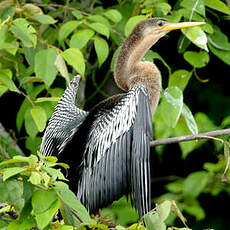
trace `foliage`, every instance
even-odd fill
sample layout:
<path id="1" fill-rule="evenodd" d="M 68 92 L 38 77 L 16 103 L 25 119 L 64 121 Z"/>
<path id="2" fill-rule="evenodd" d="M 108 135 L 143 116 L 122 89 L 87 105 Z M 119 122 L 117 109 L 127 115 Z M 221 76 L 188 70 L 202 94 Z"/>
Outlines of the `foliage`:
<path id="1" fill-rule="evenodd" d="M 10 165 L 10 167 L 1 169 L 0 185 L 1 189 L 0 193 L 1 195 L 0 202 L 7 202 L 4 208 L 0 209 L 1 213 L 10 212 L 14 211 L 17 218 L 2 217 L 1 224 L 7 226 L 7 229 L 29 229 L 36 226 L 39 229 L 73 229 L 72 225 L 76 226 L 80 229 L 84 229 L 83 226 L 85 225 L 96 228 L 105 229 L 102 224 L 101 227 L 90 217 L 87 211 L 76 198 L 73 192 L 69 190 L 68 185 L 62 181 L 67 181 L 62 173 L 60 169 L 54 169 L 55 166 L 61 166 L 67 169 L 68 165 L 61 163 L 57 163 L 57 158 L 53 157 L 45 157 L 41 156 L 40 160 L 36 155 L 32 155 L 29 157 L 16 156 L 7 161 L 3 161 L 0 166 Z M 64 225 L 61 222 L 57 221 L 50 223 L 56 213 L 60 208 L 62 215 L 69 225 Z M 25 163 L 25 166 L 18 166 L 18 163 Z M 73 211 L 73 215 L 70 216 L 69 212 Z"/>
<path id="2" fill-rule="evenodd" d="M 99 229 L 106 230 L 111 223 L 109 220 L 96 217 L 92 219 L 83 205 L 79 202 L 74 194 L 65 182 L 67 181 L 60 169 L 55 169 L 54 166 L 60 166 L 68 170 L 68 165 L 57 162 L 57 158 L 53 156 L 45 157 L 38 153 L 39 158 L 35 155 L 30 155 L 29 157 L 25 157 L 18 155 L 9 160 L 0 162 L 0 202 L 4 202 L 0 210 L 0 225 L 1 229 L 31 229 L 35 227 L 42 230 L 61 229 L 67 230 L 80 229 L 86 229 L 86 226 L 92 229 Z M 144 218 L 147 228 L 153 230 L 162 229 L 166 229 L 165 221 L 169 215 L 172 204 L 170 201 L 166 201 L 156 207 L 156 209 L 145 215 Z M 132 230 L 137 229 L 142 230 L 147 229 L 138 223 L 126 228 L 119 225 L 116 229 Z M 64 222 L 57 219 L 56 217 L 58 210 L 61 212 Z M 24 163 L 24 166 L 18 165 Z M 156 215 L 158 219 L 155 221 Z M 2 166 L 8 166 L 5 168 Z"/>
<path id="3" fill-rule="evenodd" d="M 16 116 L 16 136 L 25 140 L 25 147 L 31 153 L 36 154 L 41 142 L 41 134 L 44 130 L 57 102 L 71 78 L 77 73 L 83 76 L 83 85 L 91 81 L 96 91 L 86 93 L 86 97 L 80 99 L 82 106 L 99 96 L 106 97 L 108 93 L 103 88 L 108 81 L 113 71 L 115 59 L 122 41 L 130 32 L 137 22 L 151 16 L 156 17 L 164 17 L 173 22 L 184 21 L 206 21 L 205 25 L 188 29 L 183 29 L 177 43 L 178 59 L 182 65 L 178 67 L 175 63 L 168 65 L 166 57 L 162 57 L 160 52 L 148 51 L 143 59 L 162 64 L 166 71 L 164 78 L 165 85 L 160 104 L 153 118 L 154 128 L 154 134 L 156 139 L 208 131 L 228 127 L 230 123 L 229 116 L 222 117 L 218 122 L 213 122 L 210 114 L 198 111 L 194 114 L 193 109 L 185 96 L 194 78 L 199 82 L 203 83 L 208 82 L 200 77 L 205 69 L 210 68 L 210 64 L 214 58 L 230 66 L 230 44 L 227 36 L 218 25 L 230 19 L 230 9 L 224 1 L 218 0 L 179 0 L 174 2 L 165 0 L 131 0 L 123 1 L 119 0 L 115 3 L 103 3 L 103 1 L 72 1 L 68 0 L 58 1 L 44 0 L 40 1 L 12 0 L 1 0 L 0 6 L 0 97 L 6 97 L 11 93 L 16 97 L 22 98 L 20 106 Z M 7 197 L 14 204 L 14 199 L 18 197 L 15 208 L 22 213 L 17 221 L 12 222 L 12 230 L 15 224 L 21 224 L 25 216 L 33 210 L 33 217 L 29 222 L 26 218 L 24 224 L 30 226 L 46 215 L 45 219 L 50 221 L 52 216 L 61 205 L 60 194 L 71 193 L 65 185 L 57 187 L 55 179 L 64 179 L 60 171 L 54 171 L 51 158 L 46 160 L 50 165 L 46 167 L 39 165 L 40 160 L 35 156 L 28 158 L 13 158 L 12 164 L 22 160 L 27 166 L 4 169 L 3 180 L 9 190 L 16 189 L 17 193 L 14 197 Z M 229 165 L 229 147 L 227 139 L 223 137 L 225 149 L 220 141 L 214 141 L 214 152 L 218 152 L 217 163 L 205 162 L 201 170 L 187 173 L 185 178 L 180 178 L 166 185 L 167 193 L 157 199 L 161 200 L 166 197 L 176 201 L 179 208 L 199 220 L 205 219 L 205 213 L 198 200 L 200 194 L 207 193 L 216 196 L 224 191 L 230 194 L 229 187 L 221 182 L 222 174 L 229 183 L 229 175 L 226 171 L 225 164 Z M 47 203 L 45 209 L 35 207 L 32 198 L 36 191 L 43 191 L 41 186 L 47 189 L 52 180 L 54 188 L 45 191 L 49 193 L 53 200 L 52 204 Z M 194 151 L 201 148 L 207 141 L 180 143 L 183 160 L 187 158 Z M 9 147 L 9 143 L 4 138 L 0 140 L 0 160 L 15 156 L 15 152 Z M 157 152 L 160 156 L 164 151 L 164 147 L 157 147 Z M 171 225 L 176 216 L 171 216 L 168 221 Z M 167 74 L 169 81 L 165 81 Z M 22 191 L 28 191 L 25 195 Z M 95 78 L 99 75 L 100 79 Z"/>

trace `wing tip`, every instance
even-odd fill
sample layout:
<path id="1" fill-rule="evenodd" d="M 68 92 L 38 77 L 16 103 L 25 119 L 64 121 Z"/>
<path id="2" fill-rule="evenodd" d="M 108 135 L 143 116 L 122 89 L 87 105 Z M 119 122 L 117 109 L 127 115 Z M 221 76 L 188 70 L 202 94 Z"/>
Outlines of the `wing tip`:
<path id="1" fill-rule="evenodd" d="M 74 85 L 72 86 L 77 87 L 78 86 L 81 79 L 81 77 L 78 73 L 78 75 L 74 76 L 75 77 L 71 80 L 70 85 Z"/>

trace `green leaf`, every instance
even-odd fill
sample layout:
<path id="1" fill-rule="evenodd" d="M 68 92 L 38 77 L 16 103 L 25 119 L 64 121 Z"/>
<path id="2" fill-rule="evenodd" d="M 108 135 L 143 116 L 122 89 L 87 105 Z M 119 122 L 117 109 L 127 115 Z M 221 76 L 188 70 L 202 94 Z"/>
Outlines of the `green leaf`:
<path id="1" fill-rule="evenodd" d="M 100 15 L 91 15 L 87 17 L 87 21 L 88 20 L 95 22 L 98 22 L 102 24 L 103 24 L 109 28 L 110 28 L 110 24 L 108 20 L 106 20 L 108 19 Z"/>
<path id="2" fill-rule="evenodd" d="M 230 44 L 228 40 L 228 36 L 227 36 L 223 33 L 221 31 L 217 26 L 212 27 L 214 28 L 214 32 L 208 36 L 208 38 L 209 44 L 210 44 L 217 49 L 219 49 L 225 51 L 230 51 Z"/>
<path id="3" fill-rule="evenodd" d="M 230 51 L 226 51 L 222 50 L 216 48 L 210 44 L 208 46 L 212 53 L 215 55 L 225 63 L 229 65 L 230 65 Z"/>
<path id="4" fill-rule="evenodd" d="M 13 205 L 14 207 L 20 211 L 23 207 L 24 206 L 23 191 L 23 183 L 22 181 L 18 181 L 13 179 L 7 180 L 4 182 L 3 183 L 0 177 L 0 202 L 8 202 L 8 203 Z"/>
<path id="5" fill-rule="evenodd" d="M 182 16 L 183 16 L 182 12 L 179 10 L 173 10 L 170 15 L 164 16 L 171 22 L 179 22 L 180 21 Z"/>
<path id="6" fill-rule="evenodd" d="M 45 110 L 41 107 L 40 106 L 36 106 L 31 109 L 31 114 L 34 120 L 35 124 L 36 124 L 39 131 L 41 132 L 45 129 L 46 125 L 47 118 Z"/>
<path id="7" fill-rule="evenodd" d="M 19 43 L 16 41 L 11 41 L 10 43 L 6 42 L 3 42 L 0 48 L 1 50 L 1 48 L 4 49 L 9 53 L 13 55 L 16 55 L 17 52 L 19 47 Z"/>
<path id="8" fill-rule="evenodd" d="M 104 14 L 106 17 L 115 23 L 118 23 L 122 18 L 122 17 L 121 13 L 117 10 L 113 9 L 108 9 L 110 10 L 107 10 Z"/>
<path id="9" fill-rule="evenodd" d="M 60 42 L 61 44 L 64 40 L 64 39 L 68 37 L 68 35 L 72 33 L 74 29 L 76 29 L 81 23 L 81 22 L 74 20 L 73 21 L 69 21 L 61 26 L 59 30 L 58 37 L 59 44 Z"/>
<path id="10" fill-rule="evenodd" d="M 75 48 L 70 48 L 66 50 L 61 54 L 65 60 L 66 60 L 69 65 L 73 66 L 78 73 L 82 76 L 84 76 L 85 70 L 85 65 L 84 58 L 80 50 Z"/>
<path id="11" fill-rule="evenodd" d="M 33 168 L 37 167 L 38 159 L 39 158 L 35 155 L 32 154 L 28 157 L 29 161 L 29 165 L 32 169 Z"/>
<path id="12" fill-rule="evenodd" d="M 9 230 L 8 223 L 4 222 L 5 221 L 0 220 L 0 229 L 3 230 Z M 15 229 L 15 228 L 14 227 L 14 229 Z"/>
<path id="13" fill-rule="evenodd" d="M 177 47 L 178 49 L 178 53 L 183 53 L 187 50 L 188 46 L 192 43 L 191 42 L 186 36 L 183 35 L 185 34 L 181 34 L 179 38 Z"/>
<path id="14" fill-rule="evenodd" d="M 36 185 L 40 185 L 41 183 L 42 178 L 41 177 L 40 173 L 32 171 L 34 172 L 31 173 L 31 177 L 30 175 L 28 182 L 29 180 L 32 184 Z"/>
<path id="15" fill-rule="evenodd" d="M 209 56 L 207 52 L 203 51 L 199 52 L 192 51 L 188 51 L 184 53 L 184 59 L 190 64 L 196 68 L 201 68 L 207 65 L 209 61 Z"/>
<path id="16" fill-rule="evenodd" d="M 62 173 L 60 169 L 56 169 L 47 167 L 46 169 L 45 167 L 45 171 L 51 176 L 53 180 L 59 179 L 60 180 L 67 181 L 67 180 Z M 50 166 L 50 164 L 46 164 L 49 166 Z M 58 164 L 53 164 L 56 165 Z"/>
<path id="17" fill-rule="evenodd" d="M 116 230 L 125 230 L 123 229 L 128 230 L 146 230 L 146 228 L 142 225 L 139 223 L 141 222 L 133 224 L 127 228 L 122 227 L 124 228 L 117 228 L 117 227 L 116 225 Z M 107 229 L 102 229 L 105 230 Z"/>
<path id="18" fill-rule="evenodd" d="M 183 105 L 182 114 L 186 122 L 187 126 L 191 132 L 191 133 L 195 135 L 196 134 L 198 134 L 198 128 L 195 120 L 192 114 L 192 113 L 188 107 L 185 104 Z"/>
<path id="19" fill-rule="evenodd" d="M 181 180 L 176 180 L 176 181 L 169 183 L 166 185 L 167 190 L 172 193 L 181 193 L 183 188 L 183 184 Z"/>
<path id="20" fill-rule="evenodd" d="M 179 4 L 182 6 L 187 9 L 191 10 L 191 12 L 195 12 L 194 11 L 203 16 L 205 16 L 205 7 L 204 0 L 184 0 Z"/>
<path id="21" fill-rule="evenodd" d="M 210 118 L 204 113 L 200 112 L 195 114 L 195 119 L 199 129 L 199 132 L 205 132 L 215 130 L 219 128 L 215 125 L 214 124 L 212 120 L 210 120 Z"/>
<path id="22" fill-rule="evenodd" d="M 0 83 L 7 87 L 9 90 L 15 92 L 20 93 L 20 92 L 14 83 L 12 79 L 12 72 L 8 69 L 0 69 Z"/>
<path id="23" fill-rule="evenodd" d="M 55 229 L 57 230 L 74 230 L 73 226 L 68 225 L 62 225 L 64 226 L 59 226 L 59 227 Z"/>
<path id="24" fill-rule="evenodd" d="M 95 22 L 96 23 L 91 23 L 87 25 L 98 33 L 103 35 L 107 37 L 107 39 L 109 38 L 110 34 L 109 28 L 105 25 L 101 23 Z"/>
<path id="25" fill-rule="evenodd" d="M 48 102 L 58 102 L 60 99 L 60 97 L 40 97 L 36 99 L 35 103 Z"/>
<path id="26" fill-rule="evenodd" d="M 197 200 L 191 200 L 184 203 L 186 204 L 183 204 L 183 208 L 185 212 L 186 211 L 189 214 L 195 216 L 197 221 L 199 221 L 205 218 L 205 212 L 203 208 L 202 208 Z"/>
<path id="27" fill-rule="evenodd" d="M 223 2 L 219 0 L 204 0 L 206 6 L 207 6 L 213 9 L 226 14 L 230 15 L 230 10 L 227 5 Z"/>
<path id="28" fill-rule="evenodd" d="M 118 225 L 116 226 L 116 230 L 126 230 L 128 229 L 122 226 Z"/>
<path id="29" fill-rule="evenodd" d="M 42 156 L 43 158 L 44 159 L 50 162 L 55 163 L 58 161 L 58 158 L 54 156 L 48 156 L 46 157 Z"/>
<path id="30" fill-rule="evenodd" d="M 184 184 L 183 193 L 185 197 L 194 199 L 199 196 L 199 195 L 205 187 L 208 181 L 208 173 L 204 171 L 196 171 L 198 172 L 190 173 L 189 176 L 185 179 Z"/>
<path id="31" fill-rule="evenodd" d="M 171 8 L 170 4 L 163 2 L 162 3 L 158 3 L 156 6 L 156 9 L 161 11 L 165 17 L 169 12 L 170 12 L 172 7 Z"/>
<path id="32" fill-rule="evenodd" d="M 10 53 L 10 54 L 15 55 L 19 47 L 19 43 L 15 40 L 9 32 L 8 34 L 8 26 L 5 24 L 4 24 L 0 26 L 0 39 L 1 37 L 0 44 L 0 49 L 3 49 Z"/>
<path id="33" fill-rule="evenodd" d="M 95 32 L 93 30 L 89 29 L 85 29 L 83 30 L 79 30 L 76 32 L 74 34 L 71 38 L 70 42 L 70 46 L 71 48 L 75 48 L 82 49 L 88 42 L 93 36 Z"/>
<path id="34" fill-rule="evenodd" d="M 39 131 L 36 124 L 35 125 L 34 118 L 33 120 L 30 110 L 31 112 L 31 107 L 27 109 L 24 115 L 25 124 L 25 128 L 28 135 L 32 137 L 35 137 Z"/>
<path id="35" fill-rule="evenodd" d="M 116 218 L 116 222 L 122 225 L 122 226 L 126 226 L 129 223 L 135 223 L 138 221 L 139 217 L 135 209 L 132 207 L 131 202 L 129 199 L 127 203 L 127 199 L 126 196 L 122 196 L 119 200 L 113 202 L 112 205 L 112 213 L 111 213 L 110 209 L 106 208 L 102 210 L 102 216 L 105 217 L 112 214 L 111 219 L 112 217 L 112 219 Z M 131 229 L 131 226 L 130 227 Z"/>
<path id="36" fill-rule="evenodd" d="M 143 61 L 149 61 L 153 62 L 155 59 L 160 60 L 163 64 L 168 70 L 169 74 L 171 74 L 171 69 L 170 67 L 165 61 L 158 53 L 151 50 L 148 50 L 144 56 L 143 59 Z"/>
<path id="37" fill-rule="evenodd" d="M 32 206 L 35 214 L 38 214 L 43 213 L 49 209 L 58 199 L 57 195 L 54 189 L 44 190 L 43 190 L 40 189 L 35 191 L 32 197 Z"/>
<path id="38" fill-rule="evenodd" d="M 144 221 L 146 225 L 147 229 L 156 230 L 166 230 L 166 226 L 164 222 L 161 219 L 159 215 L 155 210 L 154 212 L 150 212 L 145 215 L 144 216 Z"/>
<path id="39" fill-rule="evenodd" d="M 119 55 L 120 49 L 122 47 L 118 47 L 115 51 L 113 55 L 112 60 L 110 66 L 111 73 L 112 72 L 114 72 L 115 64 L 115 63 L 117 59 L 118 53 Z"/>
<path id="40" fill-rule="evenodd" d="M 23 5 L 22 9 L 24 10 L 24 14 L 26 12 L 27 14 L 32 15 L 42 15 L 43 13 L 43 12 L 40 7 L 37 6 L 33 4 L 30 3 L 28 4 Z"/>
<path id="41" fill-rule="evenodd" d="M 22 222 L 18 220 L 12 221 L 9 225 L 7 229 L 8 230 L 14 230 L 18 229 L 23 230 L 33 229 L 33 227 L 36 227 L 36 224 L 34 219 L 30 216 L 30 217 L 23 220 L 23 222 Z"/>
<path id="42" fill-rule="evenodd" d="M 69 169 L 69 165 L 64 163 L 55 163 L 51 162 L 53 163 L 49 162 L 46 162 L 46 163 L 49 167 L 60 166 L 66 169 Z"/>
<path id="43" fill-rule="evenodd" d="M 33 70 L 34 68 L 35 57 L 36 53 L 40 50 L 37 48 L 33 48 L 23 47 L 23 49 L 25 56 L 26 60 L 31 67 L 32 65 Z"/>
<path id="44" fill-rule="evenodd" d="M 52 84 L 57 74 L 57 70 L 54 63 L 55 63 L 57 57 L 57 53 L 55 49 L 54 48 L 50 48 L 45 50 L 40 50 L 35 56 L 35 73 L 37 77 L 42 78 L 47 86 L 50 87 Z"/>
<path id="45" fill-rule="evenodd" d="M 41 137 L 30 137 L 30 136 L 26 138 L 26 147 L 32 154 L 36 154 L 38 149 L 40 148 L 41 142 L 41 140 L 42 142 Z"/>
<path id="46" fill-rule="evenodd" d="M 17 114 L 16 121 L 16 123 L 18 131 L 20 131 L 21 128 L 24 120 L 26 116 L 25 115 L 27 111 L 31 111 L 29 110 L 33 107 L 32 106 L 27 99 L 24 99 L 19 110 Z M 33 101 L 37 96 L 38 94 L 42 92 L 45 88 L 45 85 L 43 84 L 41 85 L 39 85 L 33 88 L 33 90 L 30 94 L 30 97 Z M 31 115 L 30 112 L 28 113 L 31 119 L 33 120 Z M 33 123 L 35 126 L 34 122 Z"/>
<path id="47" fill-rule="evenodd" d="M 228 116 L 224 118 L 221 123 L 221 127 L 224 128 L 229 126 L 230 124 L 230 116 Z"/>
<path id="48" fill-rule="evenodd" d="M 183 105 L 183 94 L 181 90 L 177 87 L 170 87 L 166 89 L 163 95 L 163 96 L 160 109 L 161 109 L 161 115 L 165 123 L 170 127 L 175 127 L 178 121 L 182 111 Z"/>
<path id="49" fill-rule="evenodd" d="M 68 185 L 62 182 L 57 182 L 55 188 L 56 191 L 59 197 L 66 205 L 74 210 L 80 218 L 85 224 L 94 224 L 96 220 L 92 220 L 89 215 L 87 211 L 83 205 L 79 202 L 77 198 L 71 190 L 69 190 Z"/>
<path id="50" fill-rule="evenodd" d="M 147 18 L 145 17 L 147 16 L 139 15 L 137 16 L 136 16 L 129 18 L 129 19 L 126 24 L 125 27 L 125 35 L 126 37 L 130 34 L 132 30 L 136 25 L 137 23 Z"/>
<path id="51" fill-rule="evenodd" d="M 60 73 L 65 79 L 67 83 L 68 85 L 70 81 L 67 67 L 65 62 L 63 58 L 60 54 L 58 54 L 54 64 L 55 64 L 56 67 Z"/>
<path id="52" fill-rule="evenodd" d="M 181 69 L 176 71 L 171 74 L 169 78 L 169 82 L 168 86 L 171 87 L 175 86 L 179 87 L 183 92 L 186 87 L 192 75 L 192 72 L 187 72 L 189 71 Z"/>
<path id="53" fill-rule="evenodd" d="M 212 53 L 215 55 L 224 62 L 229 65 L 230 65 L 230 44 L 228 40 L 228 37 L 223 33 L 221 31 L 218 27 L 214 27 L 214 33 L 210 35 L 209 34 L 208 41 L 209 41 L 208 45 Z"/>
<path id="54" fill-rule="evenodd" d="M 182 152 L 182 156 L 184 160 L 190 152 L 191 152 L 202 144 L 202 143 L 200 140 L 199 142 L 195 141 L 190 141 L 186 142 L 180 142 L 179 144 Z M 186 123 L 185 119 L 179 119 L 179 121 L 176 126 L 174 130 L 174 135 L 176 136 L 180 136 L 187 135 L 191 134 L 191 132 L 188 127 Z"/>
<path id="55" fill-rule="evenodd" d="M 7 92 L 8 88 L 5 86 L 0 85 L 0 97 L 5 93 Z"/>
<path id="56" fill-rule="evenodd" d="M 75 18 L 76 16 L 76 19 L 80 20 L 80 19 L 84 18 L 83 17 L 80 11 L 79 10 L 75 10 L 70 13 L 72 13 Z"/>
<path id="57" fill-rule="evenodd" d="M 99 68 L 102 65 L 107 58 L 109 53 L 109 47 L 106 41 L 102 38 L 98 36 L 95 36 L 94 39 L 94 44 L 95 48 L 99 63 Z"/>
<path id="58" fill-rule="evenodd" d="M 207 51 L 208 51 L 207 44 L 207 39 L 206 35 L 200 27 L 194 27 L 190 28 L 182 29 L 182 31 L 187 38 L 196 45 L 201 48 Z"/>
<path id="59" fill-rule="evenodd" d="M 50 207 L 49 209 L 44 212 L 37 214 L 35 216 L 36 221 L 39 229 L 43 229 L 44 228 L 49 224 L 53 217 L 56 213 L 58 210 L 60 206 L 60 204 L 59 200 L 56 200 Z"/>
<path id="60" fill-rule="evenodd" d="M 26 19 L 22 18 L 18 18 L 13 21 L 13 24 L 10 29 L 13 34 L 19 39 L 20 39 L 25 47 L 35 47 L 37 43 L 37 40 L 36 31 L 29 23 Z"/>
<path id="61" fill-rule="evenodd" d="M 42 24 L 53 24 L 57 22 L 57 20 L 54 20 L 51 16 L 47 15 L 34 15 L 36 16 L 32 16 L 31 18 L 41 23 Z"/>
<path id="62" fill-rule="evenodd" d="M 159 204 L 156 206 L 156 210 L 161 220 L 164 221 L 167 219 L 171 211 L 171 207 L 172 205 L 171 201 L 167 200 L 166 199 L 163 203 Z"/>
<path id="63" fill-rule="evenodd" d="M 7 77 L 7 76 L 0 73 L 0 82 L 4 85 L 10 90 L 14 92 L 20 93 L 20 92 L 12 80 Z"/>
<path id="64" fill-rule="evenodd" d="M 29 161 L 30 160 L 26 157 L 22 158 L 23 159 L 19 158 L 21 159 L 16 158 L 16 156 L 14 156 L 13 159 L 8 160 L 6 161 L 0 162 L 0 166 L 8 164 L 23 163 L 28 163 Z"/>
<path id="65" fill-rule="evenodd" d="M 25 168 L 21 167 L 10 167 L 12 168 L 7 168 L 3 170 L 3 181 L 4 181 L 13 176 L 22 172 L 26 170 Z"/>

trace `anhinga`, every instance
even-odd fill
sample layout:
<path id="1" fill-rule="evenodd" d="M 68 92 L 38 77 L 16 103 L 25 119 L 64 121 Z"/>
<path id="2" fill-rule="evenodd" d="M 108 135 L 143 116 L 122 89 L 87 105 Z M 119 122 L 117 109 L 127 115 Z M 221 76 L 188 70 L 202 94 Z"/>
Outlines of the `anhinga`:
<path id="1" fill-rule="evenodd" d="M 73 79 L 58 103 L 44 134 L 40 150 L 43 155 L 56 155 L 70 165 L 69 180 L 80 201 L 91 211 L 95 211 L 111 203 L 125 194 L 130 194 L 133 203 L 138 212 L 140 217 L 149 211 L 151 207 L 150 174 L 149 156 L 150 152 L 150 140 L 152 137 L 152 116 L 158 104 L 161 90 L 161 78 L 159 70 L 152 62 L 142 61 L 142 58 L 148 49 L 169 31 L 204 24 L 200 22 L 169 23 L 167 20 L 159 18 L 152 18 L 139 22 L 124 42 L 121 48 L 116 62 L 114 75 L 115 81 L 120 88 L 127 92 L 126 93 L 113 96 L 101 102 L 88 112 L 83 111 L 75 106 L 76 93 L 77 93 L 80 77 L 78 76 Z"/>

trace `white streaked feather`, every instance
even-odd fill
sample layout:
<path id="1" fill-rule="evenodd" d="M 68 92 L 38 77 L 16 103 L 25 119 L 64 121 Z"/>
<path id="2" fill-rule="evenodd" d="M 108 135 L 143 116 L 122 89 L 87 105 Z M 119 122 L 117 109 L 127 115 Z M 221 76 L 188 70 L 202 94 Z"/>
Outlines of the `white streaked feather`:
<path id="1" fill-rule="evenodd" d="M 40 151 L 43 155 L 48 156 L 54 154 L 55 149 L 56 150 L 55 154 L 59 154 L 61 152 L 65 145 L 82 122 L 88 113 L 76 107 L 75 103 L 76 95 L 78 89 L 79 83 L 81 77 L 78 75 L 72 80 L 70 84 L 65 91 L 63 95 L 59 101 L 45 131 L 41 144 Z"/>

